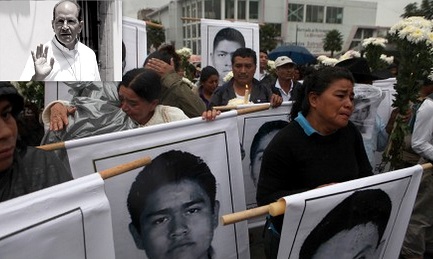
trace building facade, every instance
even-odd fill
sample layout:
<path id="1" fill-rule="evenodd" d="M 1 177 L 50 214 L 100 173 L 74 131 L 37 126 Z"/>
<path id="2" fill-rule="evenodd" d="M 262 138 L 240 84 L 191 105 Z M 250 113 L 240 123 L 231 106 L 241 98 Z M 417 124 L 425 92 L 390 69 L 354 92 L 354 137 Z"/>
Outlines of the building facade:
<path id="1" fill-rule="evenodd" d="M 166 39 L 175 44 L 176 48 L 187 47 L 192 49 L 195 54 L 200 53 L 200 22 L 200 18 L 239 21 L 243 21 L 262 24 L 273 24 L 282 34 L 278 37 L 279 45 L 294 44 L 304 46 L 316 55 L 327 54 L 323 49 L 323 39 L 328 31 L 335 29 L 342 33 L 344 43 L 342 52 L 352 49 L 360 49 L 360 45 L 363 39 L 371 37 L 385 37 L 389 28 L 376 26 L 377 3 L 370 2 L 339 0 L 296 0 L 292 1 L 286 0 L 176 0 L 148 14 L 149 19 L 160 21 L 166 29 Z"/>

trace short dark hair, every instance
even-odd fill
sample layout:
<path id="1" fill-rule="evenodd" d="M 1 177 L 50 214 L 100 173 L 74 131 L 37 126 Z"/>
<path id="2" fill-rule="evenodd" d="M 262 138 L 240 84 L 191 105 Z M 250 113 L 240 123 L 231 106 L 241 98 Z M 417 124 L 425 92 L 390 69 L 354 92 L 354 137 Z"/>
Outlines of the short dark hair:
<path id="1" fill-rule="evenodd" d="M 254 160 L 257 154 L 257 150 L 261 139 L 268 134 L 273 131 L 280 130 L 289 124 L 288 123 L 287 121 L 280 120 L 276 120 L 274 121 L 268 121 L 261 125 L 256 134 L 255 134 L 251 144 L 250 153 L 250 161 Z"/>
<path id="2" fill-rule="evenodd" d="M 122 77 L 122 81 L 118 85 L 118 91 L 121 86 L 132 89 L 138 96 L 149 102 L 160 98 L 161 90 L 162 87 L 160 77 L 157 73 L 150 69 L 142 68 L 137 68 L 129 71 Z"/>
<path id="3" fill-rule="evenodd" d="M 205 66 L 201 71 L 200 78 L 200 82 L 204 82 L 208 80 L 212 75 L 217 75 L 215 76 L 219 77 L 219 73 L 218 72 L 214 67 L 210 66 Z"/>
<path id="4" fill-rule="evenodd" d="M 249 48 L 238 48 L 233 54 L 231 60 L 232 64 L 234 64 L 235 57 L 236 57 L 249 58 L 247 57 L 253 58 L 253 61 L 256 66 L 257 64 L 257 59 L 256 52 L 253 50 Z"/>
<path id="5" fill-rule="evenodd" d="M 4 99 L 9 101 L 12 107 L 12 114 L 14 118 L 17 118 L 19 113 L 24 109 L 24 101 L 23 97 L 19 94 L 17 90 L 10 82 L 4 81 L 0 81 L 0 100 Z"/>
<path id="6" fill-rule="evenodd" d="M 197 183 L 205 192 L 210 199 L 212 210 L 215 208 L 216 188 L 216 181 L 214 176 L 205 162 L 201 158 L 190 153 L 177 150 L 171 150 L 157 156 L 150 165 L 146 166 L 137 176 L 135 180 L 132 184 L 130 190 L 127 200 L 127 205 L 131 218 L 132 223 L 139 233 L 141 232 L 140 223 L 140 216 L 145 206 L 146 199 L 161 187 L 168 184 L 181 182 L 187 180 Z"/>
<path id="7" fill-rule="evenodd" d="M 311 232 L 305 240 L 301 248 L 299 256 L 300 259 L 309 259 L 315 254 L 321 245 L 343 230 L 349 230 L 358 225 L 365 224 L 370 222 L 377 226 L 378 234 L 378 241 L 376 248 L 379 246 L 390 216 L 392 208 L 392 203 L 387 193 L 380 189 L 367 189 L 354 192 L 331 210 Z"/>
<path id="8" fill-rule="evenodd" d="M 181 59 L 180 57 L 176 52 L 176 51 L 173 45 L 166 44 L 162 46 L 156 51 L 155 51 L 148 55 L 143 65 L 144 67 L 152 57 L 163 61 L 168 64 L 172 63 L 171 62 L 171 59 L 173 59 L 174 65 L 175 70 L 179 72 Z"/>
<path id="9" fill-rule="evenodd" d="M 310 109 L 310 105 L 308 97 L 310 92 L 314 92 L 320 95 L 334 82 L 341 79 L 348 79 L 353 85 L 355 81 L 353 77 L 351 72 L 346 68 L 340 67 L 325 67 L 313 72 L 307 76 L 305 78 L 302 85 L 302 90 L 298 91 L 298 93 L 292 107 L 290 114 L 290 119 L 294 120 L 297 116 L 300 111 L 306 117 Z"/>
<path id="10" fill-rule="evenodd" d="M 233 28 L 227 27 L 220 30 L 219 30 L 215 36 L 213 43 L 213 49 L 214 51 L 216 47 L 222 40 L 233 41 L 238 43 L 242 46 L 240 47 L 245 47 L 245 41 L 244 37 L 241 32 Z"/>
<path id="11" fill-rule="evenodd" d="M 78 12 L 78 16 L 76 18 L 80 21 L 82 21 L 82 17 L 81 8 L 78 4 L 76 0 L 62 0 L 57 3 L 56 4 L 53 9 L 53 19 L 54 21 L 56 17 L 55 16 L 55 12 L 57 7 L 61 4 L 65 2 L 69 2 L 75 4 L 77 8 Z"/>

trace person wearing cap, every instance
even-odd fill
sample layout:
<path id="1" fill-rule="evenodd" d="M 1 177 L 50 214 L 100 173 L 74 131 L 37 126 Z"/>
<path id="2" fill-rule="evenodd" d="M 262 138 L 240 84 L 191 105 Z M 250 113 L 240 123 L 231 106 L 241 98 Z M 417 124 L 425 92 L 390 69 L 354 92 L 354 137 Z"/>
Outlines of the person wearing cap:
<path id="1" fill-rule="evenodd" d="M 19 113 L 23 110 L 24 104 L 23 97 L 19 95 L 15 87 L 8 82 L 0 82 L 0 179 L 0 202 L 4 201 L 36 191 L 64 182 L 68 181 L 72 179 L 72 175 L 54 153 L 23 145 L 19 139 L 16 119 Z"/>
<path id="2" fill-rule="evenodd" d="M 297 92 L 302 86 L 302 84 L 298 82 L 295 83 L 293 80 L 294 78 L 295 69 L 297 65 L 289 57 L 285 56 L 279 56 L 275 61 L 275 63 L 277 78 L 272 85 L 272 92 L 278 91 L 282 95 L 283 101 L 287 101 L 294 100 L 296 97 Z"/>

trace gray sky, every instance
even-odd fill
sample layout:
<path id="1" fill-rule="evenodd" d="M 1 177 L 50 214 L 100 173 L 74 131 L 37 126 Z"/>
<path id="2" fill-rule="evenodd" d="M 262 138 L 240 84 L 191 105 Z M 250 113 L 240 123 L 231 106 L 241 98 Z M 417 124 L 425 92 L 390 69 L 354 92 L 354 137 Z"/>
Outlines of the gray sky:
<path id="1" fill-rule="evenodd" d="M 415 2 L 419 4 L 421 0 L 363 0 L 364 1 L 373 2 L 377 2 L 378 4 L 376 23 L 379 26 L 391 26 L 400 20 L 400 15 L 404 12 L 404 8 L 407 4 Z M 171 0 L 123 0 L 123 15 L 131 17 L 136 19 L 137 10 L 144 8 L 157 8 L 168 3 Z"/>

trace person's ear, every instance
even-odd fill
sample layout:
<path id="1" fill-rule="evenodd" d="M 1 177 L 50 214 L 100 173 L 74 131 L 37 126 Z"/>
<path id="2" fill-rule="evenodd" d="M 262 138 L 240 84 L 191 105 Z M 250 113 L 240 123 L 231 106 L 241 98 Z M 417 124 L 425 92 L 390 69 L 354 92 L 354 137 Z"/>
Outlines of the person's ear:
<path id="1" fill-rule="evenodd" d="M 219 223 L 219 214 L 220 204 L 218 200 L 215 200 L 214 210 L 213 217 L 213 229 L 216 229 Z"/>
<path id="2" fill-rule="evenodd" d="M 310 106 L 315 108 L 317 105 L 318 98 L 319 96 L 318 94 L 314 92 L 310 92 L 309 94 L 308 92 L 308 98 Z"/>
<path id="3" fill-rule="evenodd" d="M 79 29 L 78 34 L 81 33 L 82 29 L 84 25 L 84 21 L 80 21 L 79 24 Z"/>
<path id="4" fill-rule="evenodd" d="M 51 23 L 53 31 L 54 32 L 55 32 L 55 28 L 54 30 L 55 27 L 54 24 L 54 20 L 52 20 Z"/>
<path id="5" fill-rule="evenodd" d="M 154 111 L 156 107 L 159 103 L 159 99 L 156 99 L 150 102 L 152 112 L 153 111 Z"/>
<path id="6" fill-rule="evenodd" d="M 131 222 L 129 225 L 129 230 L 133 238 L 137 248 L 143 250 L 144 250 L 144 247 L 142 238 L 140 234 L 136 228 Z"/>

